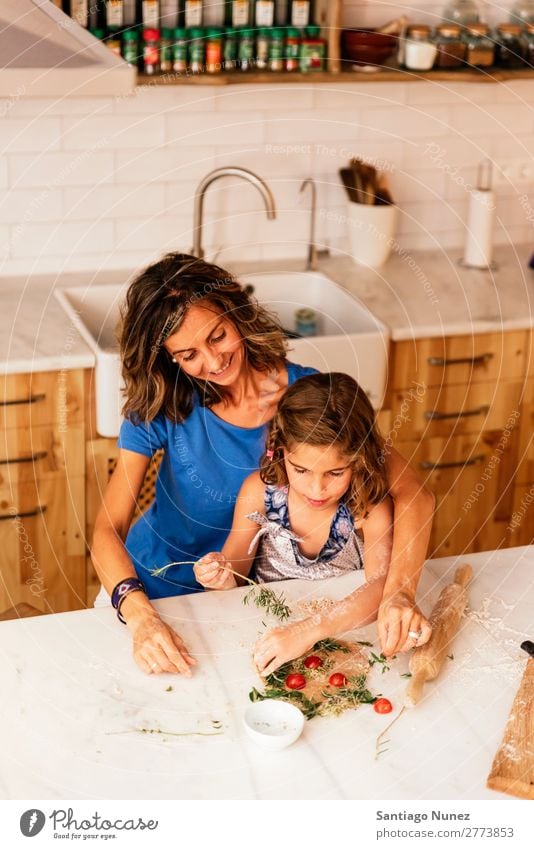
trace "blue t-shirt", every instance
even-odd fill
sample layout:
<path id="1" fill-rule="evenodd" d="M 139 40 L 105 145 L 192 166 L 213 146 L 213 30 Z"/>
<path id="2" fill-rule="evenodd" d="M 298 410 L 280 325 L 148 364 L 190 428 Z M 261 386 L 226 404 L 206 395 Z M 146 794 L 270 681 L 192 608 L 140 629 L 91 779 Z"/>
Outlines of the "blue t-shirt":
<path id="1" fill-rule="evenodd" d="M 150 457 L 159 449 L 165 450 L 156 484 L 156 499 L 129 531 L 126 541 L 126 548 L 150 598 L 160 598 L 203 590 L 195 580 L 192 565 L 171 567 L 164 576 L 154 577 L 149 572 L 174 561 L 195 561 L 208 552 L 221 550 L 231 528 L 236 499 L 244 479 L 257 469 L 265 446 L 267 427 L 243 428 L 224 421 L 208 408 L 200 405 L 196 399 L 191 413 L 183 423 L 175 424 L 161 414 L 148 424 L 135 424 L 127 420 L 122 423 L 118 443 L 119 447 Z M 316 373 L 315 369 L 287 363 L 288 385 L 305 376 Z"/>

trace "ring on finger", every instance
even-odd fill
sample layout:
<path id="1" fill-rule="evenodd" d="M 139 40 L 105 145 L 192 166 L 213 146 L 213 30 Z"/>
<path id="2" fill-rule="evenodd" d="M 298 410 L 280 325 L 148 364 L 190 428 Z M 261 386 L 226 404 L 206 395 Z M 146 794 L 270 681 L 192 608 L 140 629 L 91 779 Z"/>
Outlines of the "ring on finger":
<path id="1" fill-rule="evenodd" d="M 408 633 L 408 637 L 409 637 L 415 640 L 419 640 L 422 635 L 422 631 L 420 630 L 417 631 L 413 630 L 409 630 Z"/>

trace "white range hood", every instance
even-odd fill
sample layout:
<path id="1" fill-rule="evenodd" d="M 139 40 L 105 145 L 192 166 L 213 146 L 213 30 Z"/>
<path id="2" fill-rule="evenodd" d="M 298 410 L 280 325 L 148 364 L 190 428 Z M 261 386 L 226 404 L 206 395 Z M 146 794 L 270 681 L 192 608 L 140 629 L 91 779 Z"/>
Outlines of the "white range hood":
<path id="1" fill-rule="evenodd" d="M 53 97 L 99 95 L 124 95 L 132 92 L 136 83 L 136 69 L 130 66 L 60 10 L 49 0 L 0 0 L 0 97 L 40 96 Z"/>

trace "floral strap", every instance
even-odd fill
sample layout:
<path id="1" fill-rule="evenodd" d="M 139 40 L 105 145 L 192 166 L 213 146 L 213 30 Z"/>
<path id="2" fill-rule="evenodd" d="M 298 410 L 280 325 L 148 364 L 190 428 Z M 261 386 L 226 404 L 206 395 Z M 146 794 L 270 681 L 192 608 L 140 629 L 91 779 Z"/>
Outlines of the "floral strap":
<path id="1" fill-rule="evenodd" d="M 261 526 L 255 535 L 248 549 L 248 554 L 251 554 L 255 546 L 262 536 L 269 533 L 274 537 L 280 537 L 297 542 L 301 542 L 302 538 L 297 536 L 288 529 L 277 523 L 269 520 L 262 514 L 255 511 L 245 517 L 257 523 Z"/>

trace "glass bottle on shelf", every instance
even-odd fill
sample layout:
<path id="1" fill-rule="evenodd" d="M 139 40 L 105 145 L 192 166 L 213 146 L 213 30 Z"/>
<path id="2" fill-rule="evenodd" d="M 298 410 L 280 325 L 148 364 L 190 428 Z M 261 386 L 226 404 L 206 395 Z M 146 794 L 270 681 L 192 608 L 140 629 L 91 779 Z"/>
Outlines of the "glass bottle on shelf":
<path id="1" fill-rule="evenodd" d="M 88 28 L 90 24 L 90 15 L 89 0 L 70 0 L 70 2 L 65 5 L 65 10 L 71 17 L 77 23 L 84 28 Z"/>
<path id="2" fill-rule="evenodd" d="M 518 0 L 512 7 L 510 11 L 510 22 L 515 24 L 524 25 L 528 23 L 534 23 L 534 0 Z"/>
<path id="3" fill-rule="evenodd" d="M 401 61 L 401 62 L 408 70 L 424 71 L 432 69 L 437 55 L 437 47 L 432 37 L 431 29 L 428 25 L 420 24 L 413 24 L 407 28 L 404 40 Z"/>
<path id="4" fill-rule="evenodd" d="M 254 10 L 254 25 L 257 27 L 271 27 L 274 25 L 275 9 L 275 4 L 274 0 L 256 0 Z"/>
<path id="5" fill-rule="evenodd" d="M 160 5 L 159 0 L 136 0 L 136 20 L 138 25 L 147 28 L 159 28 L 160 20 Z"/>
<path id="6" fill-rule="evenodd" d="M 123 0 L 106 0 L 106 22 L 108 30 L 112 32 L 116 32 L 123 29 L 124 25 L 124 4 Z"/>
<path id="7" fill-rule="evenodd" d="M 203 5 L 202 0 L 181 0 L 179 7 L 179 26 L 188 28 L 195 27 L 201 27 L 203 20 Z"/>
<path id="8" fill-rule="evenodd" d="M 460 26 L 448 23 L 440 25 L 436 29 L 435 41 L 437 48 L 436 67 L 443 70 L 463 66 L 466 50 L 466 46 L 462 39 Z"/>
<path id="9" fill-rule="evenodd" d="M 496 49 L 496 62 L 499 66 L 511 69 L 518 69 L 524 67 L 525 48 L 521 37 L 522 29 L 519 25 L 510 23 L 504 23 L 497 26 L 495 33 Z"/>
<path id="10" fill-rule="evenodd" d="M 242 27 L 247 27 L 251 26 L 253 22 L 252 7 L 250 0 L 226 0 L 225 5 L 225 26 L 237 28 Z"/>
<path id="11" fill-rule="evenodd" d="M 465 31 L 464 40 L 466 44 L 466 61 L 468 66 L 479 67 L 489 67 L 493 65 L 495 60 L 495 47 L 494 42 L 489 33 L 489 28 L 487 24 L 479 22 L 468 26 Z"/>
<path id="12" fill-rule="evenodd" d="M 444 9 L 443 16 L 444 21 L 457 24 L 464 26 L 469 24 L 478 22 L 480 19 L 480 15 L 478 3 L 473 0 L 451 0 Z"/>
<path id="13" fill-rule="evenodd" d="M 312 0 L 290 0 L 288 7 L 287 22 L 289 26 L 303 29 L 313 23 L 313 5 Z"/>

